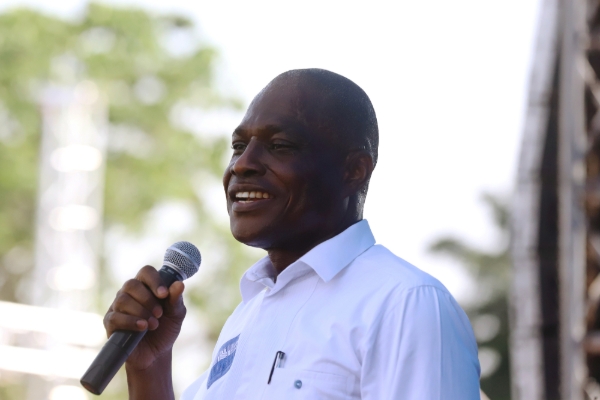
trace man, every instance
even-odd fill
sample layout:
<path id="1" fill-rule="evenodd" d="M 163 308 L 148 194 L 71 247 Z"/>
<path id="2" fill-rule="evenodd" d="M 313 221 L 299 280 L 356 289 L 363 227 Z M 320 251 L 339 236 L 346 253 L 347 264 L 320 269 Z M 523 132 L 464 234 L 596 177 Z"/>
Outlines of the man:
<path id="1" fill-rule="evenodd" d="M 354 82 L 326 70 L 310 69 L 289 71 L 278 76 L 257 95 L 232 137 L 233 156 L 223 178 L 232 233 L 239 242 L 265 249 L 269 254 L 245 272 L 240 285 L 243 301 L 228 319 L 216 344 L 210 368 L 184 392 L 183 400 L 274 399 L 328 399 L 479 400 L 479 369 L 476 344 L 467 317 L 441 283 L 375 243 L 367 222 L 361 218 L 369 181 L 377 160 L 378 130 L 375 112 L 366 94 Z M 168 289 L 162 286 L 156 270 L 146 266 L 120 290 L 104 321 L 108 334 L 117 329 L 150 330 L 126 363 L 130 399 L 172 399 L 171 372 L 171 350 L 186 312 L 182 300 L 183 284 L 177 281 Z"/>

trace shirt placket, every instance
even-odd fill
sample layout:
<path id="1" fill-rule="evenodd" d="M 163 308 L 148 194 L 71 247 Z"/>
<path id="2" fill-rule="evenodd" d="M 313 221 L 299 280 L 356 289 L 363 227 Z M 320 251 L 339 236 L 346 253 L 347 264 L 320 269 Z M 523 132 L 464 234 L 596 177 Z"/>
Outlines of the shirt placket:
<path id="1" fill-rule="evenodd" d="M 240 384 L 233 398 L 238 399 L 262 399 L 264 394 L 275 355 L 279 351 L 285 351 L 284 346 L 288 339 L 288 334 L 295 317 L 311 295 L 319 277 L 313 273 L 300 279 L 292 279 L 281 287 L 276 286 L 272 289 L 267 289 L 255 319 L 250 329 L 244 333 L 248 335 L 249 341 L 245 345 L 243 365 L 240 377 Z"/>

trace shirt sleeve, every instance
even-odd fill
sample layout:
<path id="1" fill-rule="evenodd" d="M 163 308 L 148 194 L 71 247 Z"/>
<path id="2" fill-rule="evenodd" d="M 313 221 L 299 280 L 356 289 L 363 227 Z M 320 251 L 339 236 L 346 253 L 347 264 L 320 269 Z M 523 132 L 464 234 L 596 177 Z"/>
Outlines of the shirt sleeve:
<path id="1" fill-rule="evenodd" d="M 383 313 L 380 321 L 372 326 L 365 345 L 364 359 L 361 374 L 361 399 L 366 400 L 480 400 L 479 375 L 480 371 L 477 353 L 477 347 L 471 326 L 464 312 L 450 294 L 434 286 L 420 286 L 404 291 L 395 302 L 394 306 Z"/>

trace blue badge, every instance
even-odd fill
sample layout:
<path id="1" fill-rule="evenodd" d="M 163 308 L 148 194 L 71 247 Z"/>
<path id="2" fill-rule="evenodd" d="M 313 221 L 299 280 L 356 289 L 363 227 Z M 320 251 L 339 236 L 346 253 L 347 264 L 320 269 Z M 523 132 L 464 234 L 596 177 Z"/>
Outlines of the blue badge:
<path id="1" fill-rule="evenodd" d="M 239 335 L 234 338 L 230 340 L 223 344 L 218 353 L 216 358 L 215 363 L 211 369 L 208 380 L 207 385 L 207 389 L 217 380 L 228 372 L 233 362 L 235 355 L 238 343 Z"/>

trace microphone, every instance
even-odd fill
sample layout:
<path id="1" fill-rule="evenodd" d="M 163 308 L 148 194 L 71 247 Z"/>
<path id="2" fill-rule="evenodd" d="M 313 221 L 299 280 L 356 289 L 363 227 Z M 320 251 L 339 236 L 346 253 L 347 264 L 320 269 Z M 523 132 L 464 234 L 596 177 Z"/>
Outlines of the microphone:
<path id="1" fill-rule="evenodd" d="M 116 330 L 110 337 L 81 379 L 82 386 L 90 392 L 97 395 L 101 394 L 131 353 L 146 334 L 147 330 L 141 332 L 137 331 Z M 158 271 L 166 287 L 170 287 L 173 282 L 184 280 L 192 276 L 198 271 L 201 260 L 201 255 L 197 248 L 189 242 L 182 241 L 173 244 L 166 251 L 162 268 Z"/>

